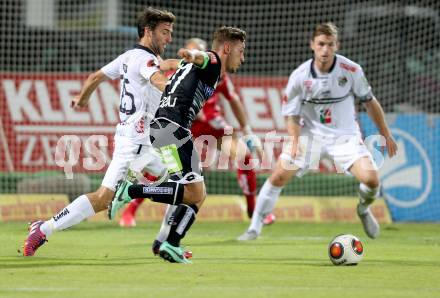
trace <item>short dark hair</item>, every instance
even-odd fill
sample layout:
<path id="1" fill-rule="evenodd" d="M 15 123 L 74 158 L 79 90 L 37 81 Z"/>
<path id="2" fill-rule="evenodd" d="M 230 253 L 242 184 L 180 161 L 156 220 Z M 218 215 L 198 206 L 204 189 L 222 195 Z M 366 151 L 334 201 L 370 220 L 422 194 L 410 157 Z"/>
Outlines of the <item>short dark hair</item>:
<path id="1" fill-rule="evenodd" d="M 339 30 L 337 26 L 333 23 L 332 22 L 328 22 L 326 23 L 322 23 L 317 25 L 314 29 L 311 40 L 314 40 L 316 36 L 322 35 L 331 36 L 335 36 L 337 40 L 339 35 Z"/>
<path id="2" fill-rule="evenodd" d="M 141 39 L 144 35 L 145 27 L 149 28 L 150 30 L 154 30 L 160 22 L 173 23 L 176 18 L 172 12 L 165 10 L 156 9 L 151 7 L 147 7 L 138 15 L 137 22 L 138 35 Z"/>
<path id="3" fill-rule="evenodd" d="M 214 32 L 212 47 L 214 49 L 221 45 L 222 44 L 227 41 L 238 41 L 245 42 L 246 38 L 246 33 L 244 30 L 234 27 L 232 27 L 222 26 Z"/>

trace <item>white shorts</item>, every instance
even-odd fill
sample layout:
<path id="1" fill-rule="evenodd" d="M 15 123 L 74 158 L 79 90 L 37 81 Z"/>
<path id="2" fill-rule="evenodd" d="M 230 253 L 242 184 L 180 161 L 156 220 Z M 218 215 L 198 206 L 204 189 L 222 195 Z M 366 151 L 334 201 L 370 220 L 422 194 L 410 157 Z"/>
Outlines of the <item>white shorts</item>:
<path id="1" fill-rule="evenodd" d="M 148 173 L 154 176 L 158 176 L 165 171 L 166 173 L 166 167 L 162 162 L 161 158 L 152 145 L 140 144 L 136 144 L 128 138 L 121 136 L 115 136 L 114 140 L 115 144 L 112 160 L 108 168 L 101 184 L 103 186 L 115 191 L 118 182 L 126 177 L 129 167 L 138 170 L 142 169 L 148 171 Z"/>
<path id="2" fill-rule="evenodd" d="M 291 142 L 285 142 L 280 158 L 288 162 L 298 168 L 297 176 L 302 176 L 309 170 L 319 170 L 319 163 L 322 156 L 327 156 L 333 160 L 338 173 L 349 173 L 348 171 L 355 161 L 362 157 L 369 157 L 372 162 L 374 169 L 378 169 L 370 153 L 360 137 L 356 136 L 346 136 L 335 139 L 318 136 L 301 135 L 300 140 L 300 153 L 293 159 L 291 156 Z"/>

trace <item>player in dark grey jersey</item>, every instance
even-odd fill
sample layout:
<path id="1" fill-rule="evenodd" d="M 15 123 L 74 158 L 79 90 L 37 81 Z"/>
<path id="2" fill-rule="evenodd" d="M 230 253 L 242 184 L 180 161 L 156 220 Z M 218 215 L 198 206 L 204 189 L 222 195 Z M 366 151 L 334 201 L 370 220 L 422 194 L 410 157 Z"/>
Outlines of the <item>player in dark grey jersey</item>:
<path id="1" fill-rule="evenodd" d="M 213 51 L 204 52 L 198 51 L 203 57 L 203 65 L 199 65 L 192 63 L 188 63 L 182 60 L 181 64 L 175 73 L 170 79 L 170 81 L 162 95 L 160 105 L 155 118 L 165 118 L 176 123 L 183 128 L 190 130 L 193 121 L 207 99 L 211 97 L 220 79 L 221 67 L 221 60 L 217 53 Z M 191 56 L 194 52 L 186 50 Z"/>
<path id="2" fill-rule="evenodd" d="M 151 143 L 161 153 L 163 161 L 167 164 L 170 180 L 156 185 L 131 184 L 128 180 L 121 184 L 109 208 L 109 213 L 112 218 L 117 210 L 133 198 L 145 197 L 154 201 L 178 206 L 174 214 L 168 238 L 160 247 L 159 253 L 162 258 L 171 262 L 191 263 L 184 255 L 184 251 L 179 243 L 194 222 L 196 214 L 203 203 L 206 193 L 198 155 L 194 147 L 190 130 L 193 121 L 207 99 L 211 97 L 221 76 L 226 72 L 234 73 L 244 61 L 244 55 L 246 34 L 243 30 L 232 27 L 220 27 L 214 34 L 212 50 L 206 52 L 195 50 L 181 49 L 178 54 L 182 59 L 176 72 L 169 80 L 161 99 L 160 105 L 156 114 L 156 118 L 151 124 Z"/>

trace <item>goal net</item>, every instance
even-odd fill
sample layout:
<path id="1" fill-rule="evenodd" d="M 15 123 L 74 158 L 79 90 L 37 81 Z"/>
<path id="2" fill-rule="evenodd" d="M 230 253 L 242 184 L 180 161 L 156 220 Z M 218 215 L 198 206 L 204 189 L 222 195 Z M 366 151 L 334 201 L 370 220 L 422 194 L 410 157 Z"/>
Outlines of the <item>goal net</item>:
<path id="1" fill-rule="evenodd" d="M 399 145 L 399 154 L 392 160 L 375 153 L 381 166 L 382 192 L 394 220 L 440 221 L 440 162 L 440 104 L 438 99 L 440 94 L 440 5 L 436 0 L 404 1 L 271 1 L 253 0 L 186 1 L 58 0 L 3 0 L 0 4 L 0 121 L 0 193 L 67 193 L 72 199 L 99 186 L 112 152 L 112 138 L 118 118 L 119 93 L 116 84 L 104 82 L 93 95 L 88 110 L 74 111 L 69 108 L 70 98 L 79 91 L 88 73 L 101 67 L 137 42 L 136 15 L 146 5 L 171 10 L 176 16 L 173 38 L 165 53 L 165 58 L 173 58 L 188 38 L 197 37 L 210 41 L 213 30 L 222 25 L 239 26 L 247 31 L 246 60 L 237 74 L 232 77 L 253 129 L 262 139 L 286 134 L 285 123 L 280 114 L 282 91 L 292 70 L 313 55 L 309 47 L 310 36 L 315 24 L 332 20 L 341 30 L 340 53 L 362 65 L 375 94 L 387 114 L 387 120 Z M 322 160 L 318 170 L 287 185 L 283 194 L 295 196 L 356 196 L 357 184 L 353 177 L 336 174 L 332 161 Z M 204 171 L 209 194 L 241 194 L 233 163 L 220 166 L 221 155 Z M 258 187 L 262 185 L 280 152 L 282 144 L 276 143 L 266 154 L 275 157 L 268 161 L 267 168 L 258 171 Z M 364 136 L 378 134 L 363 108 L 359 105 L 359 120 Z M 69 150 L 78 145 L 79 153 L 56 158 L 56 150 L 61 138 Z M 227 103 L 222 102 L 223 111 L 228 122 L 239 128 Z M 63 170 L 67 167 L 75 174 L 67 180 Z M 92 153 L 95 147 L 101 148 L 98 158 Z"/>

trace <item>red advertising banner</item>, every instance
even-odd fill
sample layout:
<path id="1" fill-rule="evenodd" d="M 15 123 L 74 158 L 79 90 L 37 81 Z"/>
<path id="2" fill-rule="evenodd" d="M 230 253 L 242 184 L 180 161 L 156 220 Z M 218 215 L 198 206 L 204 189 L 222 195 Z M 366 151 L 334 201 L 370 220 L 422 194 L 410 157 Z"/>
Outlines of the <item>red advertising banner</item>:
<path id="1" fill-rule="evenodd" d="M 1 81 L 0 88 L 0 114 L 2 125 L 0 129 L 0 138 L 2 153 L 1 171 L 9 171 L 31 172 L 45 170 L 61 170 L 55 159 L 55 150 L 60 137 L 72 135 L 77 136 L 81 142 L 81 153 L 72 171 L 83 171 L 87 162 L 92 162 L 91 147 L 99 145 L 102 153 L 108 162 L 111 155 L 111 142 L 118 119 L 119 91 L 116 83 L 104 82 L 92 96 L 88 107 L 81 111 L 76 111 L 70 108 L 70 99 L 80 91 L 82 81 L 87 77 L 83 74 L 75 75 L 62 73 L 58 74 L 0 74 Z M 101 144 L 94 138 L 89 137 L 95 135 L 100 135 L 109 140 L 108 144 Z"/>
<path id="2" fill-rule="evenodd" d="M 56 147 L 67 138 L 79 140 L 80 154 L 74 158 L 77 162 L 73 165 L 72 172 L 103 172 L 111 157 L 115 127 L 119 120 L 118 112 L 119 102 L 118 82 L 103 82 L 92 95 L 88 107 L 80 111 L 70 108 L 71 98 L 78 93 L 87 74 L 76 74 L 56 73 L 52 74 L 38 73 L 1 73 L 0 78 L 1 82 L 0 87 L 0 172 L 32 172 L 44 170 L 62 170 L 63 159 L 68 160 L 68 155 L 60 160 L 55 158 Z M 270 132 L 279 136 L 285 134 L 285 124 L 281 113 L 282 91 L 287 81 L 286 77 L 256 77 L 238 76 L 232 78 L 246 110 L 252 129 L 263 138 Z M 235 127 L 239 127 L 228 104 L 222 101 L 223 109 L 226 120 Z M 96 161 L 101 157 L 106 163 L 97 168 Z M 281 146 L 277 143 L 272 154 L 278 155 Z"/>

